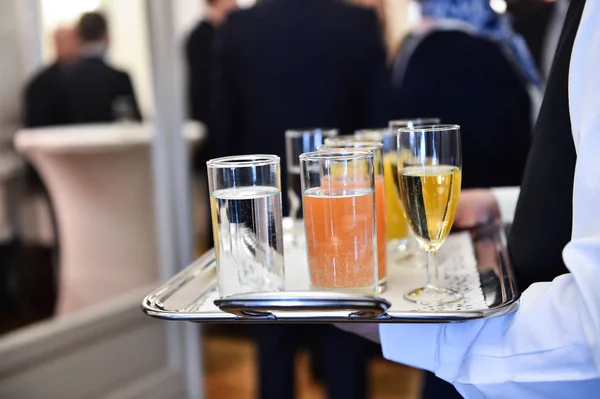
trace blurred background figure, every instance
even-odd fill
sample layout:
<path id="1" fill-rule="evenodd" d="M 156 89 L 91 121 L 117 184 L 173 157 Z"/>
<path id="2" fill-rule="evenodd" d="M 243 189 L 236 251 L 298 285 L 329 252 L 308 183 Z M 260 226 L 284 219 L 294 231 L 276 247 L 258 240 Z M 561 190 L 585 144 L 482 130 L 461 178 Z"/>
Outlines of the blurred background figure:
<path id="1" fill-rule="evenodd" d="M 373 8 L 376 12 L 379 18 L 382 25 L 384 25 L 386 21 L 386 9 L 384 0 L 353 0 L 354 3 L 361 6 Z"/>
<path id="2" fill-rule="evenodd" d="M 550 70 L 558 44 L 559 39 L 570 2 L 570 0 L 557 0 L 553 1 L 517 1 L 510 11 L 514 18 L 514 26 L 516 31 L 523 36 L 529 47 L 538 67 L 546 79 L 549 75 Z"/>
<path id="3" fill-rule="evenodd" d="M 419 0 L 423 19 L 402 43 L 393 66 L 392 114 L 394 118 L 406 118 L 430 115 L 441 118 L 442 122 L 461 124 L 464 166 L 463 188 L 519 185 L 530 145 L 532 127 L 541 92 L 542 80 L 524 40 L 512 30 L 507 16 L 497 13 L 492 9 L 488 0 Z"/>
<path id="4" fill-rule="evenodd" d="M 276 154 L 282 157 L 282 178 L 286 179 L 284 134 L 287 129 L 319 127 L 339 129 L 341 134 L 349 134 L 362 127 L 378 127 L 387 124 L 386 105 L 387 83 L 385 50 L 382 31 L 377 16 L 372 10 L 333 0 L 280 0 L 261 2 L 252 8 L 232 14 L 219 31 L 215 56 L 215 81 L 211 98 L 213 114 L 209 128 L 214 156 L 260 153 Z M 260 398 L 286 399 L 294 397 L 294 361 L 299 344 L 308 342 L 312 348 L 313 364 L 322 366 L 319 374 L 323 377 L 330 398 L 358 399 L 367 397 L 367 360 L 370 344 L 329 326 L 278 325 L 256 328 L 259 360 Z M 284 215 L 287 211 L 288 201 L 284 195 Z M 284 179 L 282 191 L 287 193 L 287 183 Z"/>
<path id="5" fill-rule="evenodd" d="M 225 20 L 231 11 L 237 8 L 235 0 L 207 0 L 204 18 L 193 28 L 185 43 L 185 54 L 187 65 L 188 81 L 188 106 L 191 119 L 201 122 L 206 126 L 209 120 L 210 108 L 210 82 L 211 66 L 213 62 L 213 49 L 216 30 Z M 200 195 L 205 195 L 206 162 L 213 157 L 210 152 L 209 140 L 205 140 L 202 144 L 196 147 L 192 156 L 192 165 L 194 176 L 195 189 L 200 190 Z M 212 247 L 210 208 L 204 207 L 203 214 L 198 216 L 203 221 L 198 223 L 210 234 L 202 235 L 202 239 L 208 242 L 199 242 L 195 245 L 202 250 Z"/>
<path id="6" fill-rule="evenodd" d="M 188 70 L 188 95 L 190 112 L 192 119 L 205 123 L 207 123 L 210 110 L 209 102 L 210 98 L 209 88 L 210 84 L 210 69 L 212 61 L 212 49 L 216 30 L 224 21 L 230 12 L 236 8 L 236 4 L 235 0 L 207 0 L 207 8 L 205 12 L 205 17 L 194 27 L 187 40 L 185 47 L 185 52 Z"/>
<path id="7" fill-rule="evenodd" d="M 81 42 L 81 58 L 70 73 L 66 82 L 66 110 L 68 123 L 93 123 L 108 122 L 120 120 L 142 120 L 129 74 L 109 66 L 104 59 L 109 43 L 108 25 L 104 16 L 97 12 L 90 12 L 82 15 L 77 26 L 78 35 Z"/>
<path id="8" fill-rule="evenodd" d="M 65 107 L 66 98 L 65 81 L 66 75 L 70 73 L 80 56 L 81 48 L 76 28 L 58 28 L 54 34 L 54 42 L 56 57 L 55 62 L 42 70 L 29 82 L 25 90 L 24 119 L 24 124 L 28 127 L 48 126 L 65 124 L 68 122 Z"/>

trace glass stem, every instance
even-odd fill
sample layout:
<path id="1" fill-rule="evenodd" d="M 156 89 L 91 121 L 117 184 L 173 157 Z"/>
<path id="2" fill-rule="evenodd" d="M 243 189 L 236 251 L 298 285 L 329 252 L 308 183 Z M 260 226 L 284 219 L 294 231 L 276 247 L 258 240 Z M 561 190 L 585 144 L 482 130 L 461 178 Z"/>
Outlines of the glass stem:
<path id="1" fill-rule="evenodd" d="M 427 251 L 427 287 L 439 287 L 439 277 L 437 259 L 437 250 Z"/>

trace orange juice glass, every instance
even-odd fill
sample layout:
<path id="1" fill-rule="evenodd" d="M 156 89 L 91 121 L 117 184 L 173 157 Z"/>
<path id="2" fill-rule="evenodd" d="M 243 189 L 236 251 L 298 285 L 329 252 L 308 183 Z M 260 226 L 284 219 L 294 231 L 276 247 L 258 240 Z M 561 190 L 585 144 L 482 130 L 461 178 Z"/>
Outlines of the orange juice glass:
<path id="1" fill-rule="evenodd" d="M 357 149 L 355 150 L 336 150 L 307 153 L 300 156 L 301 176 L 307 252 L 311 283 L 314 289 L 347 291 L 375 295 L 378 289 L 378 256 L 376 234 L 376 211 L 375 178 L 373 172 L 373 151 Z"/>
<path id="2" fill-rule="evenodd" d="M 383 144 L 375 141 L 357 140 L 353 137 L 345 137 L 341 136 L 339 137 L 326 139 L 324 145 L 319 147 L 319 150 L 324 151 L 339 149 L 365 149 L 373 152 L 374 183 L 376 207 L 376 226 L 377 242 L 379 289 L 380 294 L 386 289 L 387 283 L 387 247 L 386 243 L 387 237 L 386 201 L 385 184 L 383 166 Z"/>

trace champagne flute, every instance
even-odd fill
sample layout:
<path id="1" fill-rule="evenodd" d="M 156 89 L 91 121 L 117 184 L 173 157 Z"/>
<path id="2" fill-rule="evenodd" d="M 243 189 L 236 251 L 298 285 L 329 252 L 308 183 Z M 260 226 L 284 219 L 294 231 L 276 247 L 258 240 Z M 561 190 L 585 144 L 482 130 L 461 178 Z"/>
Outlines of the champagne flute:
<path id="1" fill-rule="evenodd" d="M 389 132 L 383 135 L 383 139 L 385 150 L 385 156 L 384 161 L 386 169 L 390 171 L 394 176 L 393 181 L 398 191 L 398 197 L 400 194 L 397 165 L 398 165 L 398 158 L 404 156 L 398 149 L 398 129 L 403 128 L 411 128 L 421 126 L 437 125 L 441 123 L 439 118 L 429 117 L 431 118 L 420 118 L 391 120 L 388 124 Z M 418 245 L 415 239 L 410 234 L 408 224 L 404 217 L 404 211 L 401 211 L 402 216 L 395 216 L 400 220 L 396 224 L 397 228 L 393 228 L 388 230 L 390 234 L 392 251 L 395 260 L 400 262 L 405 266 L 407 263 L 401 261 L 408 257 L 415 257 L 419 258 L 422 253 L 418 251 Z M 409 263 L 421 267 L 425 267 L 425 259 Z M 396 215 L 398 215 L 397 209 L 403 207 L 392 202 L 390 204 L 396 207 Z"/>
<path id="2" fill-rule="evenodd" d="M 437 252 L 446 240 L 454 220 L 461 184 L 462 160 L 460 134 L 460 127 L 456 125 L 433 125 L 427 126 L 400 128 L 398 132 L 399 153 L 398 158 L 399 182 L 401 196 L 408 221 L 418 243 L 427 253 L 427 284 L 407 293 L 403 296 L 410 301 L 428 305 L 436 305 L 454 302 L 462 298 L 461 294 L 440 285 L 437 261 Z"/>
<path id="3" fill-rule="evenodd" d="M 383 147 L 383 170 L 385 193 L 385 213 L 386 225 L 387 247 L 388 256 L 390 257 L 389 262 L 394 263 L 405 264 L 402 262 L 409 254 L 408 250 L 409 228 L 402 205 L 398 183 L 398 161 L 397 129 L 387 128 L 382 128 L 378 129 L 368 129 L 358 130 L 354 133 L 354 137 L 358 140 L 372 140 L 382 143 Z M 408 125 L 404 124 L 402 126 L 406 127 Z"/>

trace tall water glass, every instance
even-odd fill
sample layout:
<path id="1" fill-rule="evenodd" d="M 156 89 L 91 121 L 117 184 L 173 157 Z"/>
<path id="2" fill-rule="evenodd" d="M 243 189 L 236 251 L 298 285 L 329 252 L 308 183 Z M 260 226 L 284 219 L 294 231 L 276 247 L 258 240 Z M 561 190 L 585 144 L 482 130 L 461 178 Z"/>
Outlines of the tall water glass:
<path id="1" fill-rule="evenodd" d="M 459 125 L 435 125 L 428 126 L 398 129 L 399 155 L 404 152 L 405 156 L 399 156 L 399 175 L 401 196 L 409 224 L 419 244 L 427 253 L 427 283 L 422 287 L 417 288 L 405 294 L 406 299 L 423 304 L 441 304 L 453 302 L 462 298 L 461 294 L 441 285 L 438 274 L 437 252 L 446 240 L 454 220 L 461 186 L 462 164 L 460 129 Z"/>
<path id="2" fill-rule="evenodd" d="M 379 280 L 378 284 L 379 294 L 386 290 L 388 274 L 387 265 L 387 247 L 386 243 L 387 239 L 386 231 L 387 227 L 386 214 L 386 199 L 384 174 L 383 165 L 383 144 L 376 141 L 368 141 L 356 140 L 352 137 L 341 137 L 326 139 L 324 145 L 319 147 L 318 151 L 330 151 L 338 149 L 347 149 L 358 148 L 373 151 L 373 155 L 376 207 L 376 228 L 377 240 L 378 262 L 378 276 Z"/>
<path id="3" fill-rule="evenodd" d="M 346 291 L 373 295 L 377 294 L 378 278 L 378 265 L 375 217 L 375 188 L 373 158 L 373 151 L 359 149 L 322 151 L 302 154 L 300 158 L 306 242 L 311 285 L 313 289 Z"/>
<path id="4" fill-rule="evenodd" d="M 292 233 L 293 242 L 297 242 L 299 233 L 298 224 L 294 221 L 303 220 L 302 201 L 302 195 L 300 179 L 300 167 L 299 156 L 304 153 L 317 151 L 317 147 L 323 144 L 325 139 L 337 136 L 338 131 L 334 129 L 328 129 L 314 128 L 316 129 L 296 130 L 289 130 L 285 132 L 286 154 L 287 178 L 287 193 L 289 204 L 289 218 L 286 222 L 286 228 L 289 228 Z"/>
<path id="5" fill-rule="evenodd" d="M 280 158 L 274 155 L 249 155 L 245 156 L 232 156 L 210 160 L 207 163 L 211 210 L 217 265 L 217 276 L 219 292 L 221 296 L 252 292 L 282 291 L 284 287 L 284 253 L 282 231 L 282 218 L 280 172 Z"/>

